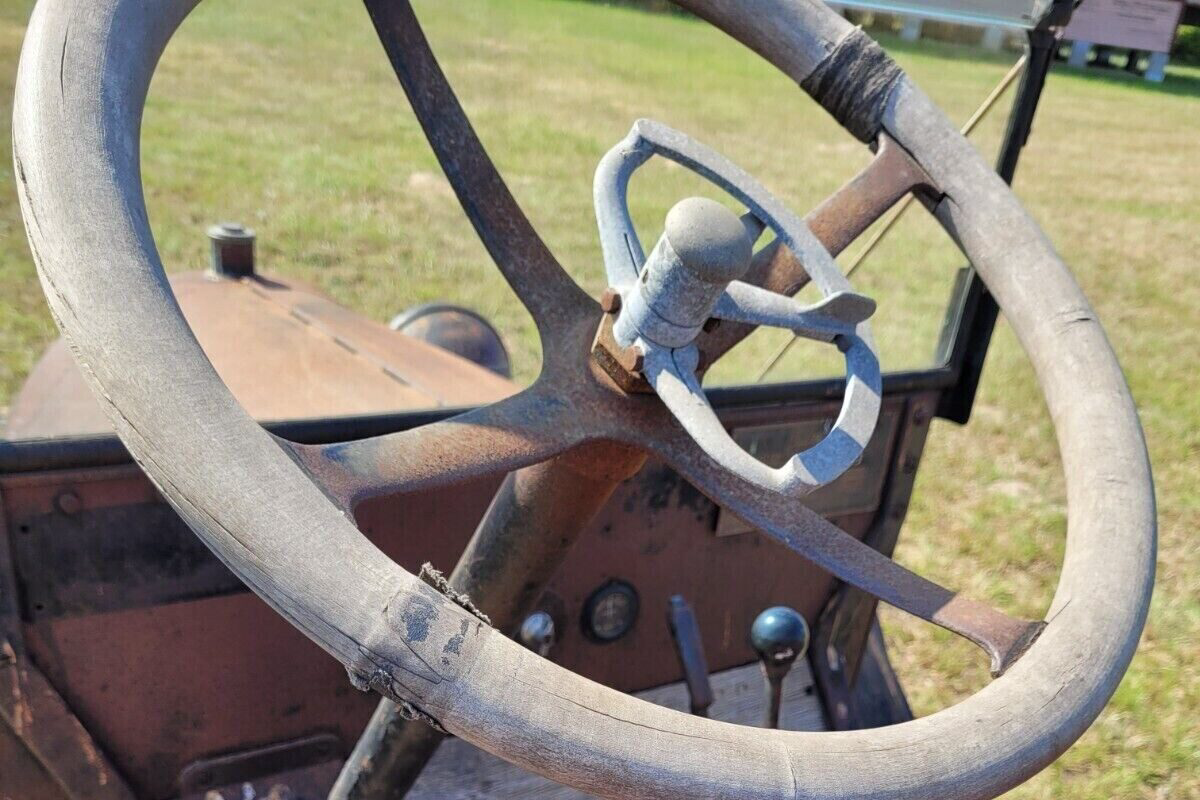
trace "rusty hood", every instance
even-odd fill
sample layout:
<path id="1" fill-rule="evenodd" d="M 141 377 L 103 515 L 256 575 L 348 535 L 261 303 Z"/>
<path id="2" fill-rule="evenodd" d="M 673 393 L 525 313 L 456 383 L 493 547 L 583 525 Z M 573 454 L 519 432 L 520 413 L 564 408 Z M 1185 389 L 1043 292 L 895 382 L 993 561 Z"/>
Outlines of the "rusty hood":
<path id="1" fill-rule="evenodd" d="M 342 307 L 297 282 L 260 274 L 238 279 L 221 278 L 205 271 L 176 274 L 169 279 L 183 312 L 214 367 L 246 410 L 261 422 L 379 413 L 491 402 L 515 392 L 516 385 L 486 369 L 435 346 L 395 331 Z M 9 410 L 6 435 L 13 439 L 108 433 L 112 429 L 83 380 L 63 339 L 51 344 L 32 371 Z"/>

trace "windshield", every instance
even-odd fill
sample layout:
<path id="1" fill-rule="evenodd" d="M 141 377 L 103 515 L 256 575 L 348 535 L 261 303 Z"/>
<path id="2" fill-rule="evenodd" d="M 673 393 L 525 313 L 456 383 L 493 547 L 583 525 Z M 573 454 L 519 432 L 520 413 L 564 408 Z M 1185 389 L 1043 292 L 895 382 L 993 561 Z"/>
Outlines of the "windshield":
<path id="1" fill-rule="evenodd" d="M 298 14 L 290 24 L 306 31 L 304 49 L 280 35 L 279 8 L 208 0 L 185 23 L 161 62 L 145 114 L 142 151 L 148 210 L 162 256 L 188 317 L 219 371 L 253 415 L 265 421 L 464 406 L 487 402 L 533 380 L 541 367 L 540 347 L 532 321 L 492 265 L 440 170 L 361 8 L 331 4 L 323 15 Z M 802 216 L 866 165 L 872 155 L 781 74 L 712 28 L 685 16 L 588 5 L 568 17 L 547 12 L 544 3 L 425 3 L 416 6 L 441 63 L 514 195 L 559 260 L 588 292 L 598 297 L 606 286 L 592 205 L 592 174 L 600 158 L 642 116 L 660 120 L 711 146 L 742 167 Z M 29 257 L 10 175 L 0 196 L 4 356 L 0 369 L 0 410 L 11 438 L 98 432 L 108 430 L 51 324 Z M 918 203 L 875 243 L 876 225 L 838 259 L 857 289 L 879 302 L 872 326 L 885 372 L 923 370 L 940 365 L 939 345 L 961 255 Z M 835 377 L 844 373 L 837 351 L 778 330 L 760 330 L 718 362 L 705 379 L 710 387 Z M 949 114 L 965 120 L 1012 65 L 1012 53 L 956 60 L 951 46 L 894 49 L 898 60 Z M 728 197 L 686 170 L 656 159 L 636 175 L 629 192 L 633 217 L 647 248 L 659 238 L 667 209 L 688 196 L 705 195 L 734 206 Z M 429 323 L 386 328 L 399 314 L 431 303 L 460 305 L 494 329 L 507 362 L 507 376 L 431 334 Z M 229 219 L 255 231 L 256 286 L 204 276 L 213 259 L 207 226 Z M 1008 105 L 1004 103 L 974 133 L 982 149 L 994 152 Z M 14 65 L 19 31 L 5 39 L 0 58 Z"/>

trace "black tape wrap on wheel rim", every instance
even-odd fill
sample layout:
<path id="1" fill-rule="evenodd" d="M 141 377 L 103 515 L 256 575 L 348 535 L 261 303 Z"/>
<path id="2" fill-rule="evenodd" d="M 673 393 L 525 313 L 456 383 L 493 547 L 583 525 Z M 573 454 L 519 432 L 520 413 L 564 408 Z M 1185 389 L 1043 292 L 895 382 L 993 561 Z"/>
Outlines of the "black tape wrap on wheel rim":
<path id="1" fill-rule="evenodd" d="M 905 73 L 878 44 L 861 30 L 857 28 L 836 45 L 826 58 L 801 82 L 801 86 L 855 137 L 865 142 L 874 141 L 882 126 L 882 118 L 894 89 Z"/>

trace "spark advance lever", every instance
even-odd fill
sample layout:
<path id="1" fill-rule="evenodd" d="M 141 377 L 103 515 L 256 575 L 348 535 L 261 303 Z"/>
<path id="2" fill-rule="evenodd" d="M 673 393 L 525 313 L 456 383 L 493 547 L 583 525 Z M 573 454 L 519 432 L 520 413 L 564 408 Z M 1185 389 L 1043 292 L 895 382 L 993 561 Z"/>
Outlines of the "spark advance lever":
<path id="1" fill-rule="evenodd" d="M 683 669 L 689 696 L 691 712 L 699 716 L 708 716 L 708 710 L 713 701 L 713 693 L 709 680 L 708 669 L 698 623 L 692 609 L 683 596 L 676 594 L 669 599 L 668 608 L 668 624 L 676 645 L 676 651 Z"/>
<path id="2" fill-rule="evenodd" d="M 875 301 L 854 292 L 829 254 L 802 221 L 747 174 L 720 155 L 679 132 L 653 121 L 639 120 L 629 135 L 603 158 L 595 175 L 594 200 L 610 292 L 620 296 L 612 329 L 613 345 L 633 358 L 614 357 L 606 363 L 637 364 L 637 369 L 682 425 L 717 463 L 755 484 L 789 496 L 801 496 L 837 478 L 858 459 L 874 431 L 880 409 L 881 373 L 867 322 L 875 309 Z M 786 328 L 801 336 L 836 345 L 846 357 L 847 386 L 842 409 L 830 431 L 819 443 L 793 456 L 783 467 L 772 468 L 747 453 L 727 433 L 707 401 L 696 373 L 700 356 L 696 341 L 710 319 Z M 683 200 L 668 213 L 664 233 L 647 258 L 629 215 L 627 195 L 631 175 L 654 155 L 668 158 L 707 178 L 749 209 L 741 219 L 718 202 L 700 197 Z M 740 281 L 751 263 L 754 243 L 768 227 L 799 259 L 824 297 L 808 307 L 789 297 Z"/>

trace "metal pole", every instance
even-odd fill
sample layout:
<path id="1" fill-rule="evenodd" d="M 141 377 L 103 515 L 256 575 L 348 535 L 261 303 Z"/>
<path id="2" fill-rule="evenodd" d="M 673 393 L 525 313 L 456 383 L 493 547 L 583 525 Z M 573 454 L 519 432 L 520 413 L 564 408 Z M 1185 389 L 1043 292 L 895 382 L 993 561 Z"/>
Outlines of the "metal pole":
<path id="1" fill-rule="evenodd" d="M 997 163 L 997 172 L 1004 181 L 1011 185 L 1021 152 L 1029 138 L 1040 99 L 1058 42 L 1057 36 L 1049 27 L 1067 24 L 1072 7 L 1070 0 L 1056 3 L 1040 27 L 1028 32 L 1027 56 L 1028 64 L 1018 89 Z M 977 274 L 972 273 L 968 287 L 957 337 L 963 342 L 962 365 L 959 381 L 943 397 L 937 410 L 937 416 L 962 424 L 968 421 L 980 379 L 984 361 L 998 314 L 999 308 Z"/>
<path id="2" fill-rule="evenodd" d="M 586 445 L 548 462 L 509 473 L 448 580 L 454 591 L 468 595 L 474 604 L 488 615 L 495 628 L 512 635 L 531 611 L 587 523 L 595 516 L 620 482 L 634 474 L 646 460 L 643 453 L 607 442 Z M 382 699 L 330 793 L 329 800 L 399 800 L 407 794 L 445 736 L 423 722 L 405 719 L 391 700 Z"/>

